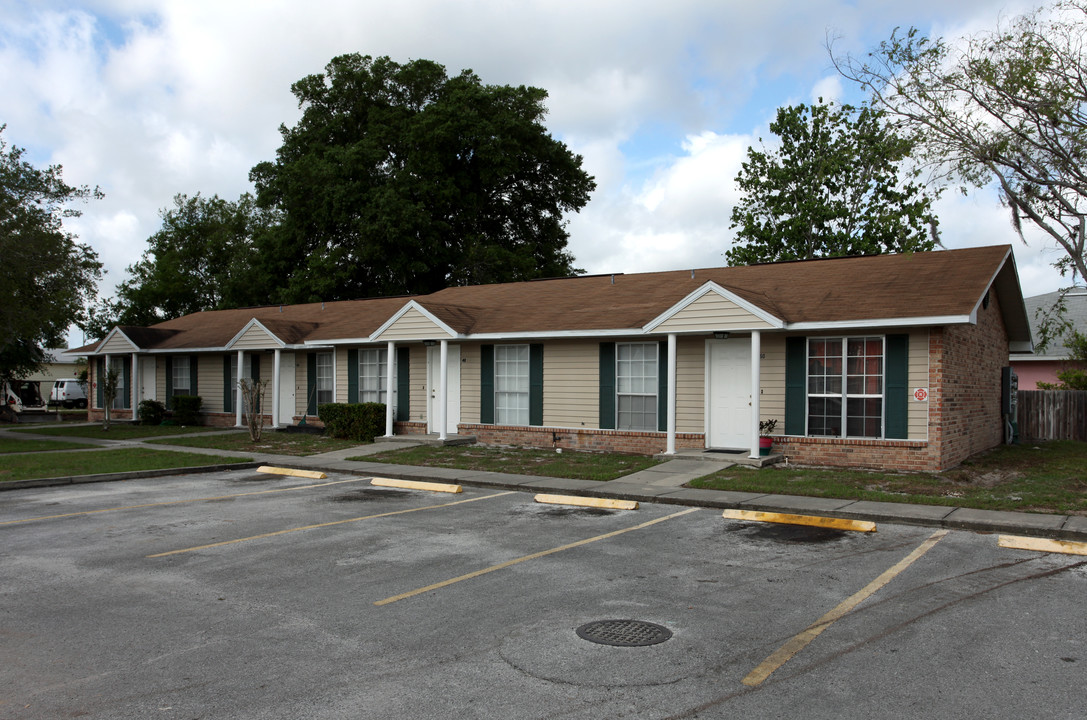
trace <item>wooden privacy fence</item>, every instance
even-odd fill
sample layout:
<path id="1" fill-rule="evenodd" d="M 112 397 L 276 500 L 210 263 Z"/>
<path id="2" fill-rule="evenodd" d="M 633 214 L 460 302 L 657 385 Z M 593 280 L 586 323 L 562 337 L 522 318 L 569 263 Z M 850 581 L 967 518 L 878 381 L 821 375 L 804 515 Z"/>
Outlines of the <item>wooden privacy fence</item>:
<path id="1" fill-rule="evenodd" d="M 1087 391 L 1019 391 L 1017 417 L 1019 438 L 1024 441 L 1047 440 L 1072 440 L 1087 441 Z"/>

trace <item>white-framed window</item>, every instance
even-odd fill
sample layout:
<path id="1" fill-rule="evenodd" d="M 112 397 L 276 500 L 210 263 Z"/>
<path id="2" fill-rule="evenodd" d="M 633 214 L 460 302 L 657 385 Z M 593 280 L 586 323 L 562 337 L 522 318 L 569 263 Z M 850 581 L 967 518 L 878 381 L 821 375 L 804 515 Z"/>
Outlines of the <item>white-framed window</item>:
<path id="1" fill-rule="evenodd" d="M 332 352 L 322 352 L 316 354 L 316 403 L 321 404 L 330 403 L 334 402 L 334 361 Z"/>
<path id="2" fill-rule="evenodd" d="M 657 413 L 658 371 L 659 366 L 658 357 L 659 347 L 658 343 L 618 343 L 616 349 L 617 430 L 641 430 L 656 431 L 658 427 Z"/>
<path id="3" fill-rule="evenodd" d="M 371 348 L 360 350 L 358 374 L 359 380 L 359 402 L 364 402 L 386 403 L 387 397 L 388 360 L 387 355 L 387 349 Z"/>
<path id="4" fill-rule="evenodd" d="M 129 390 L 125 383 L 125 375 L 124 371 L 125 363 L 125 359 L 121 357 L 111 357 L 109 367 L 117 373 L 117 380 L 116 393 L 111 406 L 112 409 L 124 409 L 126 406 L 127 394 Z"/>
<path id="5" fill-rule="evenodd" d="M 495 417 L 496 424 L 507 425 L 529 425 L 529 345 L 496 345 L 494 360 Z"/>
<path id="6" fill-rule="evenodd" d="M 176 356 L 172 358 L 172 395 L 190 395 L 191 386 L 190 359 L 188 356 Z"/>
<path id="7" fill-rule="evenodd" d="M 807 434 L 814 436 L 849 437 L 883 437 L 884 347 L 884 338 L 877 336 L 808 338 L 808 394 Z"/>

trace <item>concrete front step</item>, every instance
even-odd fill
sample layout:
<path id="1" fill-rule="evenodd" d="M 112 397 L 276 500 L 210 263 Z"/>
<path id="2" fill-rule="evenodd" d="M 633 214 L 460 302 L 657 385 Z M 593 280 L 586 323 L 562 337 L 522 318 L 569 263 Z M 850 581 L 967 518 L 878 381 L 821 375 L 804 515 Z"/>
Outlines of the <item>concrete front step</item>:
<path id="1" fill-rule="evenodd" d="M 417 434 L 386 436 L 379 436 L 374 439 L 375 443 L 399 443 L 420 444 L 434 446 L 453 446 L 475 444 L 477 440 L 476 436 L 452 434 L 447 436 L 444 440 L 440 439 L 437 433 L 431 434 Z"/>
<path id="2" fill-rule="evenodd" d="M 755 458 L 749 458 L 749 451 L 720 451 L 691 449 L 677 450 L 675 455 L 657 454 L 655 458 L 669 460 L 694 460 L 707 463 L 726 465 L 738 464 L 753 467 L 763 467 L 783 462 L 785 458 L 784 454 L 772 452 L 768 455 Z"/>

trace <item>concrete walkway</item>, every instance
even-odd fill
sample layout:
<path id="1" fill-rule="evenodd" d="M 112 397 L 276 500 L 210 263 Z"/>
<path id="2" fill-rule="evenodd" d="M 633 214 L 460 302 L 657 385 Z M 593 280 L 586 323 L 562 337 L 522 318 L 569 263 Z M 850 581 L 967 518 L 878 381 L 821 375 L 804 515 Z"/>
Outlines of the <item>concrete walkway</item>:
<path id="1" fill-rule="evenodd" d="M 365 456 L 391 449 L 385 444 L 371 444 L 304 457 L 210 449 L 158 444 L 160 438 L 113 440 L 71 439 L 101 447 L 147 446 L 162 450 L 253 459 L 242 468 L 265 464 L 338 473 L 454 483 L 472 486 L 601 497 L 725 509 L 739 509 L 809 515 L 827 515 L 843 518 L 1020 535 L 1087 542 L 1087 517 L 1037 513 L 988 511 L 944 506 L 907 504 L 685 488 L 688 481 L 712 473 L 729 463 L 710 463 L 698 460 L 678 459 L 607 482 L 480 471 L 398 465 L 363 461 L 350 461 L 345 458 Z M 182 468 L 158 471 L 5 482 L 0 482 L 0 490 L 114 480 L 153 475 L 172 475 L 222 469 L 239 465 L 218 465 L 205 468 Z M 56 436 L 9 432 L 3 428 L 0 437 L 57 440 Z M 414 444 L 404 443 L 396 447 L 408 447 Z"/>

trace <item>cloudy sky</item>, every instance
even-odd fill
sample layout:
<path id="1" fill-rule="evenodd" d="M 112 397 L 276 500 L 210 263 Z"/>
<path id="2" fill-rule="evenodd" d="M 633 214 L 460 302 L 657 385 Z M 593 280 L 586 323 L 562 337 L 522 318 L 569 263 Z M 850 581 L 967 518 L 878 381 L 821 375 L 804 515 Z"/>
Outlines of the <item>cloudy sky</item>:
<path id="1" fill-rule="evenodd" d="M 141 254 L 175 193 L 218 195 L 231 200 L 251 188 L 247 171 L 259 161 L 274 159 L 281 122 L 291 126 L 300 115 L 289 85 L 307 74 L 321 72 L 330 57 L 347 52 L 439 61 L 451 74 L 470 67 L 488 84 L 530 84 L 549 90 L 548 130 L 580 154 L 599 187 L 587 207 L 570 219 L 570 246 L 578 266 L 590 272 L 630 272 L 720 265 L 730 244 L 729 215 L 738 195 L 733 182 L 748 146 L 758 143 L 778 106 L 828 97 L 854 103 L 862 99 L 831 67 L 824 44 L 829 34 L 842 52 L 864 53 L 902 25 L 949 38 L 995 26 L 999 18 L 1020 14 L 1033 4 L 1016 0 L 761 0 L 577 0 L 307 0 L 214 0 L 0 0 L 0 118 L 7 143 L 25 147 L 35 165 L 61 163 L 68 183 L 100 186 L 107 198 L 89 205 L 71 228 L 98 251 L 108 270 L 102 289 L 107 296 Z M 938 208 L 946 247 L 1012 243 L 1026 296 L 1052 291 L 1067 283 L 1049 265 L 1061 256 L 1037 239 L 1024 247 L 993 194 L 945 195 Z"/>

